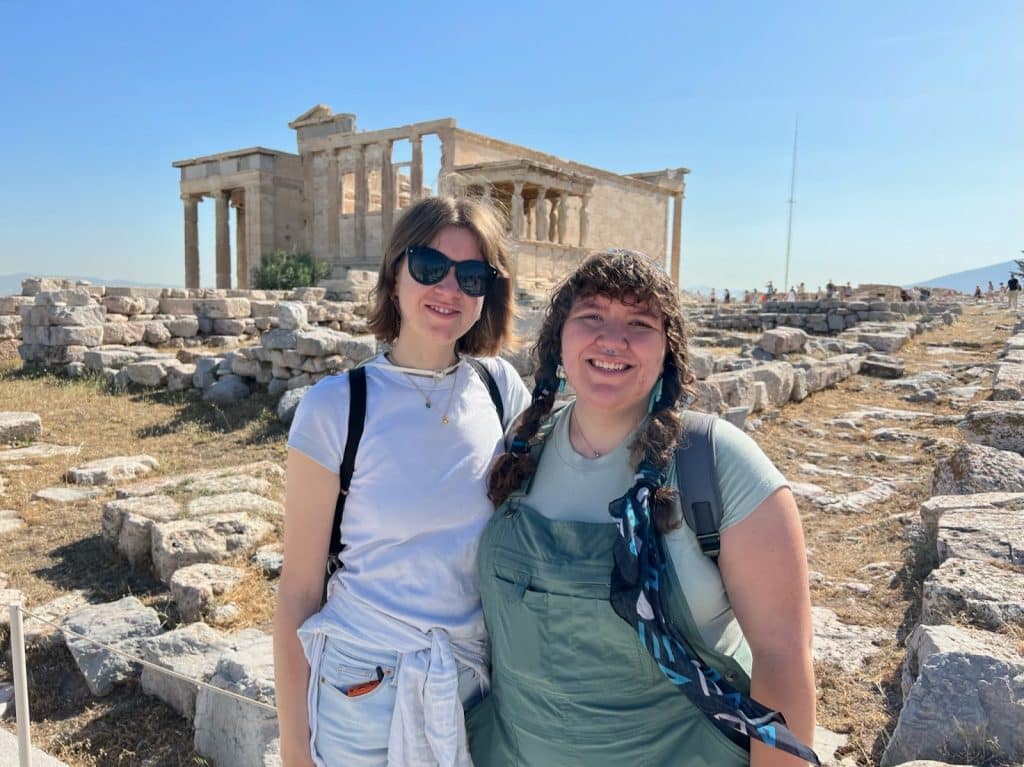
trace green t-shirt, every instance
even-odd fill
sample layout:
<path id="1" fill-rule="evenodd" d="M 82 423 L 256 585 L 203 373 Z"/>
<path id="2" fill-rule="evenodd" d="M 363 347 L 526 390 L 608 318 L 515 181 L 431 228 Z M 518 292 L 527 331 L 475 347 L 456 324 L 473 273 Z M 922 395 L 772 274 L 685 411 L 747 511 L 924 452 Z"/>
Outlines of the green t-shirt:
<path id="1" fill-rule="evenodd" d="M 629 463 L 629 450 L 635 431 L 612 453 L 593 459 L 579 455 L 570 444 L 568 430 L 571 404 L 558 413 L 556 423 L 548 438 L 527 499 L 530 506 L 550 519 L 612 524 L 607 508 L 609 502 L 622 496 L 634 483 L 634 472 Z M 717 565 L 702 553 L 693 531 L 685 524 L 664 537 L 693 616 L 707 645 L 722 654 L 733 655 L 744 640 L 730 604 Z M 772 493 L 788 483 L 755 442 L 741 430 L 724 420 L 717 423 L 714 431 L 718 481 L 723 507 L 722 530 L 743 520 Z"/>

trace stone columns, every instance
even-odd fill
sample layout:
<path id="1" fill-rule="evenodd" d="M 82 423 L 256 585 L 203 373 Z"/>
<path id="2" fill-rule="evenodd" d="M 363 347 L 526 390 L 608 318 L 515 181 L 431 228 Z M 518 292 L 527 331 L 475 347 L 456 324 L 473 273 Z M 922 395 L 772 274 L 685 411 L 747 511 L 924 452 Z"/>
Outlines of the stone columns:
<path id="1" fill-rule="evenodd" d="M 524 219 L 524 203 L 522 195 L 523 189 L 523 182 L 514 182 L 514 186 L 511 201 L 511 239 L 518 240 L 522 238 Z"/>
<path id="2" fill-rule="evenodd" d="M 367 145 L 363 144 L 357 148 L 357 158 L 355 174 L 354 246 L 354 259 L 360 263 L 365 262 L 367 257 L 366 236 L 366 220 L 368 209 L 369 195 L 366 156 Z"/>
<path id="3" fill-rule="evenodd" d="M 394 212 L 396 205 L 396 187 L 394 170 L 392 164 L 392 157 L 393 141 L 387 140 L 380 143 L 381 157 L 381 244 L 382 252 L 387 246 L 393 229 L 394 219 Z"/>
<path id="4" fill-rule="evenodd" d="M 683 198 L 683 192 L 674 193 L 673 200 L 673 218 L 672 229 L 671 252 L 669 257 L 668 272 L 674 283 L 678 286 L 680 277 L 681 255 L 681 233 Z"/>
<path id="5" fill-rule="evenodd" d="M 215 232 L 216 254 L 216 288 L 231 288 L 231 255 L 229 217 L 229 206 L 230 190 L 219 190 L 216 195 L 216 225 Z"/>
<path id="6" fill-rule="evenodd" d="M 422 135 L 416 134 L 410 137 L 412 149 L 412 154 L 410 176 L 410 202 L 415 203 L 420 199 L 423 185 L 423 166 Z"/>
<path id="7" fill-rule="evenodd" d="M 548 238 L 549 221 L 547 209 L 546 198 L 547 191 L 546 187 L 539 187 L 537 197 L 535 209 L 535 239 L 538 241 L 546 241 Z"/>
<path id="8" fill-rule="evenodd" d="M 450 130 L 445 130 L 438 134 L 441 144 L 441 165 L 439 173 L 438 190 L 437 194 L 441 196 L 450 194 L 450 177 L 453 171 L 454 165 L 454 133 Z"/>
<path id="9" fill-rule="evenodd" d="M 567 206 L 568 194 L 565 192 L 560 192 L 557 207 L 557 242 L 560 244 L 565 244 L 567 221 Z"/>
<path id="10" fill-rule="evenodd" d="M 546 239 L 551 242 L 557 242 L 558 202 L 556 201 L 551 203 L 550 207 L 548 227 L 547 235 Z"/>
<path id="11" fill-rule="evenodd" d="M 244 191 L 235 189 L 230 197 L 236 213 L 236 287 L 240 289 L 247 289 L 249 284 L 247 238 L 246 201 Z"/>
<path id="12" fill-rule="evenodd" d="M 583 248 L 587 246 L 587 242 L 589 230 L 589 224 L 588 205 L 590 198 L 590 194 L 584 194 L 581 198 L 581 205 L 579 213 L 579 247 Z"/>
<path id="13" fill-rule="evenodd" d="M 327 224 L 327 256 L 330 261 L 339 260 L 341 254 L 340 231 L 341 199 L 341 186 L 339 176 L 339 158 L 336 150 L 328 150 L 327 155 L 327 177 L 326 202 Z"/>
<path id="14" fill-rule="evenodd" d="M 200 284 L 198 232 L 198 206 L 199 198 L 192 195 L 181 195 L 184 205 L 184 238 L 185 260 L 185 278 L 186 288 L 199 288 Z"/>

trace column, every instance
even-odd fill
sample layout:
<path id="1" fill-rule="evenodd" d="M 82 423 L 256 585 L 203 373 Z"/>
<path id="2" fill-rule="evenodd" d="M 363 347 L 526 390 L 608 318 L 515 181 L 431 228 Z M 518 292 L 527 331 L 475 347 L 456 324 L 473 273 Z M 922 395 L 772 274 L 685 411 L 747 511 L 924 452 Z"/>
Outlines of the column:
<path id="1" fill-rule="evenodd" d="M 231 255 L 229 217 L 229 203 L 230 191 L 222 190 L 216 194 L 216 225 L 215 232 L 216 254 L 216 288 L 231 288 Z"/>
<path id="2" fill-rule="evenodd" d="M 363 263 L 367 260 L 366 245 L 366 219 L 368 208 L 369 195 L 366 162 L 366 144 L 357 147 L 357 160 L 355 174 L 355 186 L 354 237 L 354 258 L 356 262 Z"/>
<path id="3" fill-rule="evenodd" d="M 327 178 L 326 201 L 327 223 L 327 257 L 329 262 L 340 261 L 341 252 L 340 235 L 340 221 L 341 207 L 339 169 L 339 158 L 336 150 L 327 150 Z"/>
<path id="4" fill-rule="evenodd" d="M 554 201 L 550 206 L 548 231 L 546 239 L 551 242 L 557 242 L 557 236 L 558 210 L 559 201 Z"/>
<path id="5" fill-rule="evenodd" d="M 589 230 L 589 223 L 588 206 L 590 195 L 586 194 L 581 197 L 581 206 L 579 214 L 580 219 L 579 238 L 579 247 L 583 248 L 587 246 L 587 242 Z"/>
<path id="6" fill-rule="evenodd" d="M 565 244 L 567 221 L 567 206 L 568 194 L 564 192 L 559 193 L 558 208 L 557 235 L 557 242 L 560 244 Z"/>
<path id="7" fill-rule="evenodd" d="M 381 244 L 382 248 L 381 255 L 389 242 L 393 228 L 394 218 L 394 212 L 396 205 L 396 187 L 394 170 L 392 164 L 392 158 L 393 140 L 382 141 L 380 146 L 381 154 Z"/>
<path id="8" fill-rule="evenodd" d="M 672 231 L 671 252 L 668 265 L 668 273 L 677 286 L 679 286 L 681 261 L 681 232 L 682 214 L 683 192 L 678 192 L 673 195 L 673 216 Z"/>
<path id="9" fill-rule="evenodd" d="M 181 198 L 184 204 L 184 237 L 185 259 L 185 278 L 186 288 L 200 288 L 198 232 L 198 206 L 199 198 L 192 195 L 182 195 Z"/>
<path id="10" fill-rule="evenodd" d="M 245 197 L 243 190 L 233 190 L 231 198 L 232 204 L 235 209 L 236 217 L 236 287 L 240 289 L 247 289 L 249 285 L 247 237 L 247 227 Z"/>
<path id="11" fill-rule="evenodd" d="M 514 182 L 514 187 L 511 202 L 511 239 L 518 240 L 522 237 L 524 218 L 524 203 L 522 195 L 523 189 L 523 182 Z"/>
<path id="12" fill-rule="evenodd" d="M 410 175 L 410 199 L 411 203 L 417 202 L 421 197 L 421 193 L 423 185 L 423 168 L 422 135 L 416 134 L 410 137 L 410 141 L 412 146 L 412 155 Z"/>
<path id="13" fill-rule="evenodd" d="M 538 241 L 546 241 L 549 227 L 549 221 L 546 200 L 547 187 L 539 187 L 538 192 L 535 209 L 535 239 Z"/>
<path id="14" fill-rule="evenodd" d="M 450 194 L 450 186 L 449 177 L 453 173 L 454 163 L 454 133 L 450 130 L 446 130 L 438 134 L 441 142 L 441 165 L 439 174 L 438 189 L 438 195 L 446 195 Z"/>

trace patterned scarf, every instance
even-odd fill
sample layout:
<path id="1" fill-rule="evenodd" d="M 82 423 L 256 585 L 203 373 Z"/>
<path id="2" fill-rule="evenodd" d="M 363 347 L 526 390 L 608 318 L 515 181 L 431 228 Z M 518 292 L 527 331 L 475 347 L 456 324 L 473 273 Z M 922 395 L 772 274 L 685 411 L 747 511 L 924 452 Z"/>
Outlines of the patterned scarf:
<path id="1" fill-rule="evenodd" d="M 724 732 L 736 732 L 803 759 L 815 765 L 820 765 L 817 755 L 789 730 L 781 713 L 772 710 L 734 688 L 717 671 L 706 664 L 667 618 L 665 590 L 661 588 L 666 576 L 666 561 L 660 537 L 651 518 L 650 497 L 663 484 L 664 478 L 654 467 L 645 462 L 639 467 L 636 484 L 623 496 L 609 504 L 609 513 L 617 520 L 620 536 L 614 547 L 614 567 L 611 580 L 611 603 L 617 614 L 637 630 L 640 640 L 665 676 L 696 705 L 699 710 Z"/>

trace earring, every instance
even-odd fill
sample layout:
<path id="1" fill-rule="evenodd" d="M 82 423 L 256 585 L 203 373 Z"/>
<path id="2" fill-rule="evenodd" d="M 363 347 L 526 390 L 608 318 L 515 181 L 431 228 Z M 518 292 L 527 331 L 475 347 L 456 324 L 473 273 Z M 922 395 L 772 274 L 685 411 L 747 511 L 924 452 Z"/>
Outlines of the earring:
<path id="1" fill-rule="evenodd" d="M 561 362 L 557 365 L 555 374 L 558 379 L 558 393 L 564 393 L 566 385 L 566 375 L 564 367 Z"/>
<path id="2" fill-rule="evenodd" d="M 659 376 L 656 383 L 652 389 L 647 410 L 648 414 L 651 414 L 657 406 L 661 398 L 663 386 L 663 379 Z"/>

